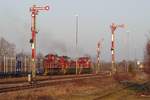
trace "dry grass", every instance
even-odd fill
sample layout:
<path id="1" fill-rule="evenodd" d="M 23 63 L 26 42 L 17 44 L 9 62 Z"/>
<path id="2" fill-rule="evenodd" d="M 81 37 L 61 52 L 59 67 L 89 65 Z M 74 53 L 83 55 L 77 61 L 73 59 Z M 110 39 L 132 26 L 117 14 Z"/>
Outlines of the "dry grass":
<path id="1" fill-rule="evenodd" d="M 53 86 L 46 87 L 29 90 L 18 91 L 16 92 L 4 93 L 0 94 L 0 100 L 93 100 L 98 97 L 102 95 L 106 94 L 112 90 L 112 91 L 116 89 L 121 88 L 121 86 L 112 78 L 95 78 L 93 79 L 85 79 L 81 81 L 75 81 L 68 83 L 61 83 L 57 85 Z M 133 95 L 127 95 L 131 93 L 129 90 L 126 90 L 120 93 L 119 91 L 117 94 L 111 95 L 107 97 L 100 99 L 101 100 L 136 100 L 137 97 Z M 150 100 L 148 99 L 138 98 L 137 100 Z"/>
<path id="2" fill-rule="evenodd" d="M 80 81 L 76 81 L 69 83 L 64 83 L 66 84 L 60 83 L 59 85 L 46 87 L 42 88 L 35 89 L 29 90 L 19 91 L 15 92 L 5 93 L 0 94 L 1 97 L 0 100 L 70 100 L 70 98 L 74 97 L 76 97 L 72 95 L 77 94 L 83 93 L 88 94 L 89 94 L 93 93 L 98 87 L 100 88 L 104 87 L 109 83 L 110 85 L 110 82 L 107 81 L 111 81 L 110 78 L 108 79 L 87 79 Z M 76 100 L 78 100 L 77 98 Z"/>
<path id="3" fill-rule="evenodd" d="M 74 81 L 69 83 L 61 83 L 57 85 L 53 86 L 46 87 L 29 90 L 18 91 L 16 92 L 4 93 L 0 94 L 0 100 L 93 100 L 93 99 L 106 94 L 112 90 L 114 90 L 121 87 L 118 82 L 115 81 L 118 80 L 118 81 L 132 79 L 132 76 L 129 74 L 124 73 L 122 74 L 118 74 L 112 78 L 111 77 L 107 78 L 102 78 L 86 79 L 78 81 Z M 127 90 L 126 90 L 120 94 L 120 93 L 112 95 L 102 99 L 100 100 L 136 100 L 137 97 L 133 95 L 127 95 L 131 92 Z M 146 100 L 144 99 L 139 99 L 138 97 L 138 100 Z M 116 80 L 113 79 L 115 78 Z"/>

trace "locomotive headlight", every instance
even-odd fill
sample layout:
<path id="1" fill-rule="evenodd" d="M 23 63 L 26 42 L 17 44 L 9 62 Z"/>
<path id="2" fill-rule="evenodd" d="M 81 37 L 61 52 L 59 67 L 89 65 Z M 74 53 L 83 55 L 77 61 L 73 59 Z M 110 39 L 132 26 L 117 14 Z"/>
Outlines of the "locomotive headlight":
<path id="1" fill-rule="evenodd" d="M 45 6 L 45 10 L 49 10 L 49 6 Z"/>
<path id="2" fill-rule="evenodd" d="M 137 61 L 137 65 L 140 65 L 140 61 Z"/>

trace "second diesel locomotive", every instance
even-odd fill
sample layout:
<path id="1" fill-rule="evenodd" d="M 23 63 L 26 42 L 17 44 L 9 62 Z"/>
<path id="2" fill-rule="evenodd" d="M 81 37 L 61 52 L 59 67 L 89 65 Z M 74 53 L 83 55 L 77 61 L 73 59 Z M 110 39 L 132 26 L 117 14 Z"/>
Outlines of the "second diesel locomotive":
<path id="1" fill-rule="evenodd" d="M 79 57 L 78 59 L 74 60 L 67 56 L 59 56 L 55 54 L 50 54 L 46 55 L 43 61 L 43 63 L 45 75 L 50 74 L 74 74 L 76 73 L 76 69 L 78 74 L 87 73 L 91 73 L 92 71 L 92 62 L 90 58 L 91 57 Z"/>

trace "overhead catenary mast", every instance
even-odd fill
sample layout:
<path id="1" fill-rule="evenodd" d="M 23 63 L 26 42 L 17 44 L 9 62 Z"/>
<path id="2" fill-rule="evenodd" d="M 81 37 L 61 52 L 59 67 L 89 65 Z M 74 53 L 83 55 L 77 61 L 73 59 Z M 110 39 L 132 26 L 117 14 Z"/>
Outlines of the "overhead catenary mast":
<path id="1" fill-rule="evenodd" d="M 32 37 L 30 40 L 31 45 L 32 49 L 32 81 L 35 81 L 36 73 L 36 36 L 37 32 L 36 25 L 36 16 L 37 16 L 39 11 L 45 11 L 43 10 L 48 11 L 49 10 L 49 6 L 41 7 L 39 7 L 35 5 L 33 5 L 30 9 L 32 19 L 31 23 L 31 27 Z"/>
<path id="2" fill-rule="evenodd" d="M 112 61 L 112 73 L 115 73 L 117 70 L 115 64 L 115 30 L 120 27 L 121 28 L 125 27 L 124 26 L 124 24 L 120 25 L 115 25 L 117 24 L 112 23 L 112 25 L 110 25 L 112 36 L 111 35 L 112 40 L 111 43 L 111 47 Z"/>

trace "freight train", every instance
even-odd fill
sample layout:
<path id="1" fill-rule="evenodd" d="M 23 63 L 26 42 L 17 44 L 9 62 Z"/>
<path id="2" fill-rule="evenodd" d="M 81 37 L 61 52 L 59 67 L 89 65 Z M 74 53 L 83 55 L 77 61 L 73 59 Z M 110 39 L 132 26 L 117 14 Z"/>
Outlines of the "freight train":
<path id="1" fill-rule="evenodd" d="M 36 63 L 36 73 L 39 75 L 46 75 L 69 74 L 76 74 L 76 70 L 78 74 L 91 73 L 92 71 L 92 62 L 90 57 L 80 57 L 77 59 L 71 59 L 70 57 L 66 56 L 59 56 L 55 54 L 47 54 L 45 57 L 37 58 Z M 22 55 L 18 55 L 15 57 L 0 57 L 0 77 L 10 77 L 23 76 L 27 76 L 27 74 L 31 73 L 32 64 L 31 63 L 31 57 L 29 56 Z"/>
<path id="2" fill-rule="evenodd" d="M 44 71 L 45 71 L 45 75 L 50 74 L 75 74 L 77 70 L 78 74 L 87 73 L 91 73 L 92 71 L 92 62 L 90 58 L 91 57 L 79 57 L 78 59 L 74 60 L 67 56 L 60 56 L 54 54 L 50 54 L 46 55 L 43 61 Z"/>

